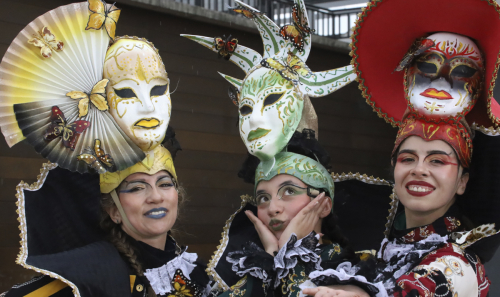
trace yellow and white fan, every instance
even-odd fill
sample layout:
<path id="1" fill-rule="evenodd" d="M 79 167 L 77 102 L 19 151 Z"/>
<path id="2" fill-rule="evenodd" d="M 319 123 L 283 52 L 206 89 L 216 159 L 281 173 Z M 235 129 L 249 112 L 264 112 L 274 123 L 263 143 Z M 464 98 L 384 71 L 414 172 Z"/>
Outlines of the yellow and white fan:
<path id="1" fill-rule="evenodd" d="M 115 20 L 108 20 L 106 12 L 119 10 L 112 5 L 107 5 L 99 0 L 93 0 L 59 7 L 40 16 L 25 27 L 12 42 L 0 64 L 0 126 L 9 147 L 25 139 L 44 157 L 63 168 L 82 173 L 87 172 L 89 167 L 83 162 L 78 160 L 77 156 L 90 150 L 108 171 L 122 170 L 144 159 L 145 155 L 118 126 L 108 110 L 105 88 L 107 83 L 103 78 L 103 64 L 110 39 L 114 34 L 114 28 L 108 37 L 109 24 L 116 24 L 117 16 Z M 95 29 L 100 17 L 103 30 L 86 30 L 86 28 Z M 96 8 L 104 12 L 99 14 Z"/>

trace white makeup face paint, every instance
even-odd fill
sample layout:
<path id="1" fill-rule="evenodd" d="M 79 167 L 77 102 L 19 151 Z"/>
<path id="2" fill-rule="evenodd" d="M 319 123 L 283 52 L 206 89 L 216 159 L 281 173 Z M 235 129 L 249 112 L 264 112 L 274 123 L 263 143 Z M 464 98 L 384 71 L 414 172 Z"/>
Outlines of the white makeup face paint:
<path id="1" fill-rule="evenodd" d="M 262 160 L 267 160 L 273 157 L 284 148 L 297 128 L 301 119 L 304 102 L 301 94 L 291 81 L 285 79 L 276 71 L 264 68 L 259 68 L 250 74 L 245 80 L 241 89 L 239 104 L 239 110 L 240 120 L 239 125 L 240 131 L 240 135 L 249 152 Z"/>
<path id="2" fill-rule="evenodd" d="M 433 40 L 435 45 L 426 51 L 414 60 L 407 72 L 407 97 L 411 104 L 413 109 L 430 118 L 448 116 L 465 116 L 474 105 L 480 90 L 483 70 L 483 61 L 478 47 L 472 40 L 464 36 L 450 33 L 435 33 L 426 38 Z"/>
<path id="3" fill-rule="evenodd" d="M 163 141 L 171 115 L 171 101 L 169 93 L 169 80 L 163 64 L 157 52 L 149 45 L 142 41 L 121 39 L 111 46 L 107 54 L 105 62 L 104 77 L 110 79 L 107 90 L 107 96 L 110 107 L 110 113 L 123 131 L 144 151 L 151 151 Z"/>

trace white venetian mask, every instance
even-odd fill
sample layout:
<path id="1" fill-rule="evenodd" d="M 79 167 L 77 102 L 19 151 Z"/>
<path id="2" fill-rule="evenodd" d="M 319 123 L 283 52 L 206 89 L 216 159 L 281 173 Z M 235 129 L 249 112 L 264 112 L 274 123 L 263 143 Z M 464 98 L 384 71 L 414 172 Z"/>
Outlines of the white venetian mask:
<path id="1" fill-rule="evenodd" d="M 261 160 L 267 160 L 273 157 L 285 147 L 297 128 L 301 119 L 304 102 L 302 95 L 291 81 L 287 80 L 280 75 L 277 71 L 265 68 L 259 68 L 254 71 L 245 79 L 241 88 L 241 92 L 239 102 L 239 119 L 240 135 L 249 152 L 257 157 Z"/>
<path id="2" fill-rule="evenodd" d="M 407 72 L 407 97 L 411 104 L 413 109 L 430 118 L 441 118 L 445 116 L 463 116 L 468 113 L 475 103 L 480 90 L 483 71 L 483 61 L 478 46 L 470 39 L 464 36 L 450 33 L 435 33 L 426 38 L 434 40 L 434 45 L 414 60 Z"/>
<path id="3" fill-rule="evenodd" d="M 171 115 L 171 101 L 169 91 L 169 80 L 162 61 L 155 49 L 144 41 L 128 39 L 120 39 L 110 47 L 105 58 L 104 77 L 110 79 L 107 89 L 107 96 L 111 114 L 122 130 L 145 152 L 151 151 L 163 141 Z"/>

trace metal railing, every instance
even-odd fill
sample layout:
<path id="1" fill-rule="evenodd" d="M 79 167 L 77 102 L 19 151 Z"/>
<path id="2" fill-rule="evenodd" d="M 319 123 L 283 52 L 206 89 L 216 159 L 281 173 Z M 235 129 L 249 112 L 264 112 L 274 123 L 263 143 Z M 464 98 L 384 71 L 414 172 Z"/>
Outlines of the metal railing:
<path id="1" fill-rule="evenodd" d="M 350 38 L 358 13 L 361 12 L 361 8 L 338 10 L 333 11 L 312 5 L 306 4 L 311 28 L 315 30 L 314 34 L 338 39 L 341 38 Z M 277 25 L 281 26 L 292 23 L 291 7 L 294 1 L 280 0 L 242 0 L 242 1 L 264 13 L 274 21 Z M 235 14 L 229 7 L 236 7 L 234 0 L 176 0 L 174 1 L 197 6 L 212 10 Z"/>

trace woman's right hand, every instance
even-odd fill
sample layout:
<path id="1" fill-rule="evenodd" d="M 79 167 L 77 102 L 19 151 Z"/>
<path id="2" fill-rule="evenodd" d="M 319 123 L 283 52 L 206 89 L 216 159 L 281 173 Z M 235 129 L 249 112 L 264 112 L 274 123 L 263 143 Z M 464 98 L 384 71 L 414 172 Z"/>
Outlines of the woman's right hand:
<path id="1" fill-rule="evenodd" d="M 259 218 L 254 215 L 251 211 L 247 210 L 245 213 L 246 215 L 254 225 L 255 228 L 258 233 L 260 239 L 267 253 L 268 253 L 274 257 L 274 252 L 278 252 L 278 240 L 276 237 Z"/>

